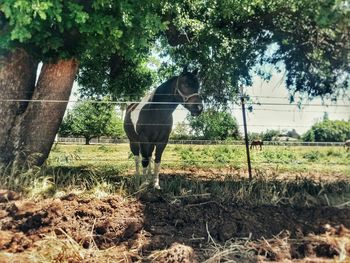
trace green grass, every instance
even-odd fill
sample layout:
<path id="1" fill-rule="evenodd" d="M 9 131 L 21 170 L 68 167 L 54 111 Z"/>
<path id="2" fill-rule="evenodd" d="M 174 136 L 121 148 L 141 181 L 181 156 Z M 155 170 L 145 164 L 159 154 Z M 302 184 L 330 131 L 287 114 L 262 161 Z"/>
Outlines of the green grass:
<path id="1" fill-rule="evenodd" d="M 251 151 L 252 166 L 257 169 L 272 168 L 278 166 L 281 171 L 299 172 L 304 171 L 340 173 L 350 175 L 350 153 L 339 147 L 296 147 L 266 146 L 263 151 L 255 150 Z M 173 168 L 193 167 L 202 168 L 218 168 L 225 167 L 242 168 L 246 167 L 246 154 L 244 146 L 238 145 L 168 145 L 163 155 L 162 166 Z M 111 145 L 92 145 L 88 146 L 66 145 L 61 144 L 56 146 L 51 153 L 49 160 L 50 165 L 75 166 L 88 165 L 92 165 L 96 168 L 111 165 L 121 169 L 132 168 L 133 164 L 132 157 L 127 144 Z"/>
<path id="2" fill-rule="evenodd" d="M 329 204 L 333 205 L 346 202 L 350 197 L 350 185 L 349 153 L 342 148 L 330 147 L 265 147 L 263 151 L 254 150 L 251 155 L 254 172 L 253 182 L 245 177 L 238 176 L 236 172 L 246 174 L 246 155 L 244 146 L 186 145 L 168 145 L 163 156 L 162 166 L 175 172 L 188 168 L 196 168 L 190 174 L 172 173 L 161 176 L 162 196 L 171 202 L 184 196 L 199 196 L 204 195 L 221 202 L 234 202 L 238 204 L 260 205 L 265 204 L 294 204 L 303 205 Z M 18 191 L 31 198 L 39 198 L 62 195 L 68 192 L 77 192 L 81 194 L 91 194 L 99 197 L 114 193 L 119 193 L 125 196 L 138 196 L 153 190 L 148 188 L 140 188 L 143 178 L 133 176 L 134 163 L 127 144 L 113 145 L 71 145 L 59 144 L 54 146 L 45 166 L 41 168 L 34 167 L 26 171 L 20 171 L 14 172 L 9 169 L 0 169 L 0 184 L 4 187 Z M 314 180 L 315 178 L 305 178 L 299 175 L 303 173 L 317 173 L 321 178 L 327 174 L 327 180 Z M 214 173 L 220 173 L 222 169 L 226 169 L 224 174 L 219 175 L 209 172 L 204 177 L 200 175 L 202 169 L 211 171 L 214 167 L 218 170 Z M 334 173 L 340 174 L 342 179 L 331 180 Z M 287 172 L 287 176 L 278 179 L 279 174 Z"/>

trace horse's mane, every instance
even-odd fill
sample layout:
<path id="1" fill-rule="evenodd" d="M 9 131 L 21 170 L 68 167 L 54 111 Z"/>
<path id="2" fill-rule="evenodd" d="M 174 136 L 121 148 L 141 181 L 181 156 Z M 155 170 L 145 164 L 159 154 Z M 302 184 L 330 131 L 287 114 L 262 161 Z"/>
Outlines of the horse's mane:
<path id="1" fill-rule="evenodd" d="M 161 94 L 167 94 L 166 91 L 170 86 L 170 84 L 173 80 L 177 78 L 176 76 L 175 76 L 171 78 L 166 81 L 156 88 L 156 90 L 154 94 L 154 95 Z"/>

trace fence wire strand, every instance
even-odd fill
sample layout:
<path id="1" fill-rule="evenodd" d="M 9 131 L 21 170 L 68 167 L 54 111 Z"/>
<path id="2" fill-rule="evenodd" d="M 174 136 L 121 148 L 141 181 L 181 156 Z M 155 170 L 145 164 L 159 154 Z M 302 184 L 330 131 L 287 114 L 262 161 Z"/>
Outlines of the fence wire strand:
<path id="1" fill-rule="evenodd" d="M 46 103 L 76 103 L 87 102 L 91 103 L 112 104 L 122 105 L 129 104 L 136 104 L 141 103 L 159 105 L 164 105 L 179 104 L 178 102 L 169 101 L 161 102 L 154 102 L 146 101 L 148 102 L 136 101 L 115 101 L 93 100 L 66 100 L 44 99 L 0 99 L 0 102 L 23 102 Z M 329 104 L 330 105 L 317 103 L 311 104 L 313 103 L 305 104 L 301 105 L 296 103 L 285 103 L 263 102 L 251 102 L 248 104 L 255 105 L 278 106 L 285 106 L 308 107 L 345 107 L 349 109 L 350 105 L 344 104 L 339 104 L 335 105 Z M 200 104 L 202 103 L 188 103 L 184 102 L 180 104 Z"/>

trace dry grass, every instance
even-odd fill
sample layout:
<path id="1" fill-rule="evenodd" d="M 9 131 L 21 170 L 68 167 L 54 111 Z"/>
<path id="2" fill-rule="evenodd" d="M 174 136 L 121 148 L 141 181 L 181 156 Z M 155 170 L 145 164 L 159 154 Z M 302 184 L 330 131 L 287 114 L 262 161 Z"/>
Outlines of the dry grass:
<path id="1" fill-rule="evenodd" d="M 211 199 L 221 203 L 229 202 L 244 205 L 291 205 L 308 206 L 323 205 L 345 207 L 350 206 L 350 181 L 345 179 L 331 180 L 319 178 L 318 180 L 296 176 L 288 178 L 280 178 L 267 174 L 263 171 L 259 171 L 251 182 L 245 177 L 239 177 L 232 175 L 226 175 L 221 178 L 197 177 L 196 173 L 192 175 L 161 175 L 161 193 L 164 199 L 174 202 L 180 197 L 203 195 L 210 195 Z M 10 174 L 7 170 L 0 170 L 0 185 L 7 189 L 21 192 L 26 198 L 37 199 L 51 197 L 59 197 L 68 193 L 79 193 L 101 198 L 113 193 L 117 193 L 126 197 L 142 195 L 146 191 L 152 190 L 152 186 L 144 186 L 145 178 L 129 175 L 122 175 L 117 169 L 109 170 L 102 169 L 98 170 L 87 167 L 76 168 L 72 167 L 44 167 L 40 169 L 35 167 L 28 170 Z"/>
<path id="2" fill-rule="evenodd" d="M 274 237 L 269 239 L 261 238 L 260 240 L 240 239 L 232 239 L 221 245 L 210 239 L 210 246 L 202 251 L 209 258 L 202 263 L 240 262 L 263 262 L 320 262 L 324 263 L 331 262 L 350 262 L 350 231 L 342 226 L 335 228 L 328 226 L 326 233 L 319 235 L 312 235 L 291 239 L 288 231 L 283 231 Z"/>
<path id="3" fill-rule="evenodd" d="M 65 238 L 59 238 L 54 234 L 50 234 L 35 242 L 32 248 L 23 252 L 17 253 L 0 252 L 0 263 L 17 262 L 45 263 L 60 262 L 78 263 L 85 262 L 121 262 L 134 262 L 141 259 L 137 250 L 138 249 L 130 249 L 124 245 L 116 246 L 103 250 L 98 249 L 95 245 L 93 245 L 86 249 L 67 234 L 65 234 Z"/>

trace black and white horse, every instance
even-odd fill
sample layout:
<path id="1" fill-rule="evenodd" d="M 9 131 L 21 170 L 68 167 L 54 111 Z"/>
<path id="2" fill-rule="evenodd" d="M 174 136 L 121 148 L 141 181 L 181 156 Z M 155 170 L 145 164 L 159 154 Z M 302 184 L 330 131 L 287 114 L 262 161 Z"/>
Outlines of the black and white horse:
<path id="1" fill-rule="evenodd" d="M 139 154 L 141 153 L 142 159 L 143 175 L 151 175 L 151 158 L 155 148 L 154 184 L 155 188 L 160 189 L 159 182 L 159 174 L 162 154 L 166 146 L 172 129 L 173 121 L 172 114 L 178 105 L 181 104 L 190 111 L 192 116 L 197 116 L 202 112 L 203 108 L 202 100 L 199 94 L 199 82 L 197 76 L 197 70 L 189 73 L 185 67 L 183 72 L 178 76 L 173 77 L 162 84 L 154 91 L 149 95 L 142 99 L 140 103 L 128 105 L 124 122 L 124 129 L 130 141 L 130 147 L 135 159 L 136 173 L 139 176 L 139 167 L 140 159 Z"/>

